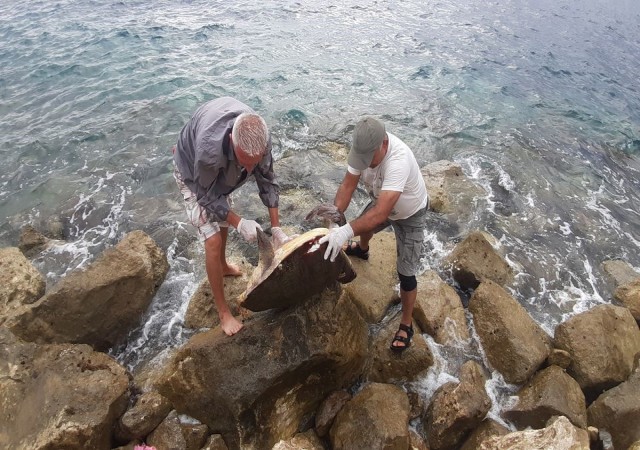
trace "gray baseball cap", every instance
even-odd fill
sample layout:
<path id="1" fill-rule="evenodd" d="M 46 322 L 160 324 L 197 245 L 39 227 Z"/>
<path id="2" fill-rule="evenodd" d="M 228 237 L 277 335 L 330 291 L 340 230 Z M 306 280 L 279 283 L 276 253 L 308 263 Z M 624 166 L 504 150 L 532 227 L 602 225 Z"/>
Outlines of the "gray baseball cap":
<path id="1" fill-rule="evenodd" d="M 383 123 L 372 117 L 365 117 L 356 124 L 353 134 L 352 146 L 348 156 L 348 164 L 355 169 L 361 171 L 369 167 L 375 153 L 381 146 L 386 135 L 385 127 Z"/>

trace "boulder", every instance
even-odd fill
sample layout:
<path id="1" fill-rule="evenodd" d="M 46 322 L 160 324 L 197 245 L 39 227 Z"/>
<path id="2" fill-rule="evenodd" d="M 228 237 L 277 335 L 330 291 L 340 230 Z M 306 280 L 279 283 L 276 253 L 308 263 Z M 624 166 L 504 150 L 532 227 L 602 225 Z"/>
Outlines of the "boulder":
<path id="1" fill-rule="evenodd" d="M 640 450 L 640 440 L 630 446 L 628 450 Z"/>
<path id="2" fill-rule="evenodd" d="M 409 414 L 409 401 L 404 391 L 397 386 L 377 383 L 371 383 L 366 386 L 348 402 L 338 415 L 330 431 L 331 444 L 334 450 L 406 450 L 409 445 L 409 432 L 408 428 Z"/>
<path id="3" fill-rule="evenodd" d="M 465 289 L 475 289 L 480 283 L 490 280 L 502 286 L 509 284 L 513 279 L 514 274 L 512 269 L 509 265 L 495 250 L 483 233 L 476 231 L 468 235 L 463 241 L 456 245 L 451 254 L 446 257 L 444 265 L 451 266 L 452 274 L 455 280 Z"/>
<path id="4" fill-rule="evenodd" d="M 65 277 L 35 303 L 21 307 L 7 322 L 7 326 L 17 335 L 28 341 L 39 343 L 83 343 L 91 345 L 97 350 L 106 350 L 112 347 L 127 335 L 129 331 L 139 324 L 141 315 L 147 308 L 169 269 L 165 254 L 147 235 L 140 231 L 131 232 L 115 247 L 107 251 L 85 270 L 77 270 Z"/>
<path id="5" fill-rule="evenodd" d="M 325 397 L 332 391 L 350 386 L 361 373 L 364 362 L 368 336 L 368 329 L 348 294 L 337 291 L 326 290 L 323 294 L 317 295 L 294 307 L 281 311 L 272 310 L 254 315 L 241 332 L 231 337 L 226 336 L 219 328 L 195 335 L 170 360 L 159 383 L 160 392 L 168 398 L 179 412 L 187 414 L 208 425 L 212 431 L 223 434 L 228 445 L 234 448 L 269 448 L 282 439 L 287 439 L 298 431 L 300 424 L 308 420 Z"/>
<path id="6" fill-rule="evenodd" d="M 634 357 L 640 350 L 640 330 L 633 317 L 627 308 L 610 305 L 599 305 L 586 312 L 578 314 L 557 326 L 555 330 L 555 347 L 568 351 L 571 355 L 572 361 L 567 371 L 580 385 L 587 396 L 587 399 L 615 386 L 628 378 L 634 366 Z"/>
<path id="7" fill-rule="evenodd" d="M 220 323 L 209 281 L 205 277 L 202 281 L 196 291 L 191 298 L 186 312 L 184 321 L 185 327 L 193 329 L 206 328 L 213 328 L 219 325 Z M 253 267 L 244 262 L 239 265 L 244 274 L 239 277 L 224 277 L 223 284 L 224 282 L 225 299 L 234 317 L 239 314 L 241 309 L 238 305 L 238 297 L 245 290 L 248 280 L 248 274 L 252 273 Z M 248 311 L 242 309 L 243 314 L 248 317 Z"/>
<path id="8" fill-rule="evenodd" d="M 369 257 L 367 261 L 354 257 L 350 257 L 354 271 L 359 275 L 348 284 L 344 286 L 345 290 L 351 294 L 362 316 L 366 322 L 371 324 L 380 322 L 391 304 L 400 301 L 396 287 L 399 282 L 396 269 L 396 248 L 395 235 L 390 232 L 379 232 L 370 241 Z"/>
<path id="9" fill-rule="evenodd" d="M 492 281 L 485 281 L 479 286 L 470 299 L 469 308 L 473 316 L 474 324 L 484 350 L 491 365 L 503 375 L 507 382 L 520 384 L 526 381 L 532 376 L 545 360 L 551 351 L 551 339 L 536 322 L 532 319 L 524 308 L 500 286 Z"/>
<path id="10" fill-rule="evenodd" d="M 614 293 L 614 298 L 630 310 L 632 315 L 639 324 L 640 322 L 640 276 L 633 281 L 627 284 L 622 285 L 617 288 Z"/>
<path id="11" fill-rule="evenodd" d="M 564 350 L 553 348 L 550 353 L 547 359 L 546 364 L 549 366 L 555 365 L 561 367 L 562 369 L 566 369 L 570 366 L 571 362 L 571 357 L 570 353 Z"/>
<path id="12" fill-rule="evenodd" d="M 513 422 L 521 429 L 528 427 L 539 429 L 544 427 L 548 420 L 555 416 L 566 416 L 574 425 L 584 429 L 587 429 L 587 418 L 585 397 L 578 383 L 561 368 L 557 366 L 550 366 L 536 374 L 530 382 L 521 388 L 517 395 L 518 399 L 517 405 L 503 414 L 507 419 Z"/>
<path id="13" fill-rule="evenodd" d="M 635 442 L 640 440 L 640 368 L 636 368 L 628 380 L 600 395 L 589 407 L 587 411 L 589 425 L 594 426 L 601 430 L 605 430 L 611 435 L 613 443 L 615 449 L 624 449 L 629 447 Z"/>
<path id="14" fill-rule="evenodd" d="M 186 444 L 186 450 L 200 450 L 205 444 L 207 440 L 209 434 L 209 430 L 207 426 L 203 424 L 187 424 L 181 423 L 181 427 L 183 436 Z"/>
<path id="15" fill-rule="evenodd" d="M 158 449 L 183 450 L 187 450 L 187 444 L 182 432 L 179 418 L 175 410 L 169 413 L 155 430 L 148 436 L 146 441 L 148 445 L 152 446 Z"/>
<path id="16" fill-rule="evenodd" d="M 50 241 L 47 237 L 38 231 L 31 225 L 27 225 L 22 228 L 18 248 L 25 256 L 30 257 L 35 256 L 47 247 Z"/>
<path id="17" fill-rule="evenodd" d="M 640 273 L 636 272 L 630 264 L 621 260 L 610 260 L 602 263 L 602 269 L 607 277 L 607 281 L 612 285 L 614 289 L 618 287 L 632 282 L 640 277 Z"/>
<path id="18" fill-rule="evenodd" d="M 5 328 L 0 326 L 0 448 L 13 449 L 23 448 L 86 449 L 106 450 L 112 448 L 111 431 L 115 422 L 125 411 L 129 397 L 129 377 L 127 371 L 108 355 L 96 352 L 86 345 L 39 345 L 22 342 Z"/>
<path id="19" fill-rule="evenodd" d="M 45 292 L 46 283 L 44 278 L 39 272 L 25 257 L 18 248 L 12 247 L 0 248 L 0 325 L 4 323 L 7 317 L 13 316 L 22 306 L 31 304 L 38 300 Z"/>
<path id="20" fill-rule="evenodd" d="M 308 432 L 296 434 L 293 438 L 286 440 L 282 440 L 275 445 L 272 450 L 324 450 L 324 446 L 316 434 L 311 430 L 306 431 Z"/>
<path id="21" fill-rule="evenodd" d="M 214 434 L 209 437 L 205 445 L 201 450 L 229 450 L 222 436 L 218 434 Z"/>
<path id="22" fill-rule="evenodd" d="M 510 433 L 503 436 L 497 436 L 491 437 L 481 443 L 478 450 L 529 450 L 534 449 L 557 450 L 590 450 L 590 445 L 589 436 L 587 431 L 573 426 L 569 420 L 565 416 L 560 416 L 545 428 L 538 430 L 529 430 Z"/>
<path id="23" fill-rule="evenodd" d="M 331 393 L 322 403 L 318 409 L 315 418 L 315 429 L 318 436 L 323 437 L 327 435 L 337 414 L 347 402 L 351 399 L 351 395 L 345 390 L 339 390 Z"/>
<path id="24" fill-rule="evenodd" d="M 430 164 L 422 168 L 421 170 L 430 198 L 430 209 L 436 212 L 443 213 L 453 216 L 452 220 L 458 222 L 465 222 L 470 215 L 472 209 L 468 206 L 473 203 L 474 198 L 487 195 L 484 189 L 475 184 L 465 177 L 460 165 L 445 160 L 441 160 Z"/>
<path id="25" fill-rule="evenodd" d="M 481 366 L 476 361 L 468 361 L 460 368 L 459 383 L 452 382 L 446 383 L 436 390 L 429 405 L 424 422 L 431 450 L 446 450 L 458 448 L 468 436 L 483 420 L 491 407 L 491 401 L 485 390 L 486 379 Z"/>
<path id="26" fill-rule="evenodd" d="M 414 430 L 410 428 L 409 431 L 409 439 L 410 443 L 409 446 L 409 450 L 430 450 L 426 441 L 419 433 Z"/>
<path id="27" fill-rule="evenodd" d="M 172 409 L 170 402 L 156 391 L 151 391 L 141 395 L 137 400 L 134 406 L 127 410 L 123 416 L 119 419 L 115 428 L 115 435 L 118 441 L 123 442 L 128 442 L 134 439 L 140 439 L 142 440 L 162 422 Z"/>
<path id="28" fill-rule="evenodd" d="M 477 450 L 480 446 L 480 444 L 489 438 L 495 436 L 503 436 L 511 432 L 508 428 L 491 419 L 485 419 L 471 434 L 466 440 L 464 444 L 459 450 Z"/>
<path id="29" fill-rule="evenodd" d="M 399 316 L 386 322 L 383 328 L 379 329 L 371 338 L 371 345 L 368 354 L 368 362 L 365 376 L 368 381 L 385 383 L 392 382 L 408 382 L 415 381 L 419 376 L 427 371 L 433 364 L 434 358 L 425 340 L 420 334 L 419 330 L 414 327 L 415 331 L 410 347 L 399 354 L 390 350 L 390 345 L 399 325 Z"/>
<path id="30" fill-rule="evenodd" d="M 452 345 L 461 341 L 467 341 L 470 337 L 463 305 L 458 294 L 453 288 L 443 281 L 435 271 L 427 271 L 418 278 L 418 286 L 416 302 L 413 313 L 413 318 L 421 329 L 432 337 L 438 344 Z"/>

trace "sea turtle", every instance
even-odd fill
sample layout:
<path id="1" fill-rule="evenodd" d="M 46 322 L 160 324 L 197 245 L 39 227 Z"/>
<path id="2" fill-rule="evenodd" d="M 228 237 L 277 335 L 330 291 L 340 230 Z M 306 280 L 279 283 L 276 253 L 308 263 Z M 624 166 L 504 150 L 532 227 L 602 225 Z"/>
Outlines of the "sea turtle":
<path id="1" fill-rule="evenodd" d="M 258 229 L 259 262 L 248 283 L 246 290 L 239 298 L 239 305 L 252 311 L 261 311 L 273 308 L 284 308 L 301 302 L 307 298 L 322 291 L 336 281 L 344 284 L 353 280 L 356 276 L 348 257 L 341 251 L 334 263 L 324 259 L 327 243 L 320 245 L 316 242 L 330 231 L 326 228 L 316 228 L 290 240 L 275 251 L 270 240 L 266 234 Z"/>

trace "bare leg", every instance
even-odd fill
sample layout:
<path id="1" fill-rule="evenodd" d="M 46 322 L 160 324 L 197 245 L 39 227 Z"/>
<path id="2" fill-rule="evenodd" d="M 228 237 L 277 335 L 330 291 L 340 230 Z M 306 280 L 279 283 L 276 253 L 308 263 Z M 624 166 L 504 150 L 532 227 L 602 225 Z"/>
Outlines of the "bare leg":
<path id="1" fill-rule="evenodd" d="M 400 294 L 402 306 L 402 310 L 401 323 L 407 326 L 411 326 L 412 322 L 412 315 L 417 295 L 417 288 L 410 291 L 405 291 L 400 288 Z M 404 347 L 404 344 L 398 341 L 394 341 L 392 345 L 395 347 Z M 403 330 L 399 330 L 398 335 L 402 337 L 407 337 L 407 333 Z"/>
<path id="2" fill-rule="evenodd" d="M 228 234 L 228 227 L 220 227 L 220 235 L 222 240 L 221 263 L 222 270 L 223 276 L 241 276 L 242 272 L 238 266 L 234 264 L 226 262 L 226 245 Z"/>
<path id="3" fill-rule="evenodd" d="M 233 317 L 225 299 L 224 293 L 223 272 L 222 262 L 224 258 L 225 247 L 223 245 L 223 240 L 222 233 L 219 232 L 209 238 L 205 242 L 205 264 L 208 278 L 212 291 L 216 308 L 219 316 L 222 329 L 226 334 L 230 336 L 236 333 L 243 327 L 242 323 Z"/>
<path id="4" fill-rule="evenodd" d="M 359 247 L 364 251 L 367 251 L 369 248 L 369 242 L 372 238 L 374 234 L 373 232 L 365 232 L 360 235 Z"/>

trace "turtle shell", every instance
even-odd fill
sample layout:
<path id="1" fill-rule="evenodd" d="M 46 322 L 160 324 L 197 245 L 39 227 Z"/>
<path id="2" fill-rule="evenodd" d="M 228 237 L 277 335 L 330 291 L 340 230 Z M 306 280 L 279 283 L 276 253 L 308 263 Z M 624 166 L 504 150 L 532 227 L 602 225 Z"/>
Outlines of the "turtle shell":
<path id="1" fill-rule="evenodd" d="M 334 263 L 323 258 L 328 243 L 320 245 L 316 242 L 330 231 L 325 228 L 316 228 L 292 239 L 274 251 L 270 240 L 262 231 L 258 230 L 259 262 L 252 275 L 245 291 L 239 298 L 239 305 L 252 311 L 261 311 L 274 308 L 285 308 L 301 302 L 338 282 L 347 283 L 353 280 L 356 275 L 348 257 L 341 251 Z"/>

